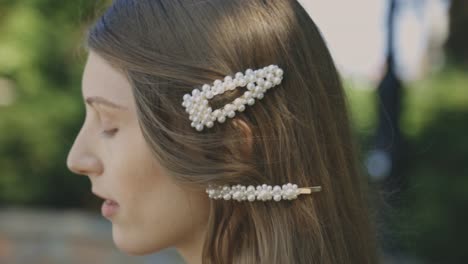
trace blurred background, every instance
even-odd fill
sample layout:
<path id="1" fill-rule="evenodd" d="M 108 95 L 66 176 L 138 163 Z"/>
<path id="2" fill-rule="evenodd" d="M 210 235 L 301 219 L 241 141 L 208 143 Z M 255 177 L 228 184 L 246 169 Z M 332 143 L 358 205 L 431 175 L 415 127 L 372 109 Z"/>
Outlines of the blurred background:
<path id="1" fill-rule="evenodd" d="M 373 196 L 378 224 L 383 263 L 466 263 L 468 258 L 466 238 L 468 234 L 468 70 L 468 0 L 300 0 L 322 32 L 343 78 L 352 116 L 354 132 L 359 141 L 363 173 L 367 175 L 377 194 Z M 81 97 L 81 77 L 86 55 L 81 46 L 86 28 L 110 1 L 0 0 L 0 263 L 184 263 L 173 248 L 150 256 L 134 257 L 126 256 L 114 247 L 111 235 L 111 224 L 100 215 L 100 200 L 91 194 L 89 179 L 71 174 L 66 167 L 66 157 L 84 119 L 84 108 Z"/>

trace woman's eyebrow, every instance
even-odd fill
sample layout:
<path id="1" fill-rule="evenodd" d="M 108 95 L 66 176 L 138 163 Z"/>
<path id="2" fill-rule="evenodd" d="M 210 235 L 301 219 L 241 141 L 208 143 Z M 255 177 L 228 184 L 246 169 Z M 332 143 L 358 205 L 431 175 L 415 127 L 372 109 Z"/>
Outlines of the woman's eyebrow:
<path id="1" fill-rule="evenodd" d="M 93 104 L 99 104 L 103 105 L 119 110 L 126 110 L 128 109 L 124 106 L 117 104 L 106 99 L 102 97 L 98 96 L 94 96 L 90 97 L 87 97 L 85 101 L 88 105 L 93 106 Z"/>

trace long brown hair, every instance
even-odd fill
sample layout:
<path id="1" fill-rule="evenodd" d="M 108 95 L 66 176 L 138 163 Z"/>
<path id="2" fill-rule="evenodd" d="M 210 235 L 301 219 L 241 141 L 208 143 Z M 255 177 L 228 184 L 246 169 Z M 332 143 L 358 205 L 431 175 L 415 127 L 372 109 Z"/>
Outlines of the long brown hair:
<path id="1" fill-rule="evenodd" d="M 372 222 L 369 216 L 366 182 L 359 165 L 356 147 L 351 129 L 347 102 L 339 76 L 319 30 L 311 18 L 297 0 L 116 0 L 90 29 L 87 40 L 88 47 L 102 56 L 128 76 L 136 101 L 141 129 L 156 157 L 178 183 L 204 191 L 208 184 L 281 185 L 290 182 L 302 186 L 322 185 L 322 192 L 299 196 L 297 200 L 276 202 L 246 202 L 211 200 L 211 210 L 203 253 L 203 263 L 315 263 L 326 264 L 349 263 L 376 263 L 376 248 Z M 185 108 L 181 105 L 183 95 L 202 85 L 249 68 L 257 69 L 274 63 L 284 69 L 284 78 L 281 84 L 266 92 L 265 97 L 223 124 L 215 123 L 214 127 L 198 132 L 191 126 Z M 210 103 L 214 110 L 239 96 L 246 90 L 238 88 L 215 97 Z M 248 133 L 238 125 L 241 120 L 248 126 Z"/>

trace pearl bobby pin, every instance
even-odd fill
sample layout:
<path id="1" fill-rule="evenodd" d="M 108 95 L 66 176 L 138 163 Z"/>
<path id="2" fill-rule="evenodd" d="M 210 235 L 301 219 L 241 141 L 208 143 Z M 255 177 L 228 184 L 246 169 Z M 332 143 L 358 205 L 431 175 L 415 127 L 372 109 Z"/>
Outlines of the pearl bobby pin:
<path id="1" fill-rule="evenodd" d="M 276 201 L 296 199 L 300 194 L 310 194 L 313 192 L 320 192 L 322 188 L 320 186 L 297 188 L 299 187 L 295 184 L 288 183 L 281 186 L 278 185 L 274 186 L 263 184 L 256 187 L 251 185 L 247 187 L 239 184 L 231 186 L 226 185 L 222 186 L 209 185 L 206 191 L 210 198 L 217 200 L 218 199 L 244 201 L 249 201 L 251 202 L 256 200 L 263 201 L 267 201 L 272 200 Z"/>
<path id="2" fill-rule="evenodd" d="M 235 111 L 243 112 L 247 105 L 253 105 L 256 99 L 260 100 L 264 97 L 264 93 L 271 88 L 281 83 L 283 76 L 283 70 L 276 65 L 272 64 L 263 68 L 255 70 L 247 69 L 245 73 L 239 72 L 235 74 L 234 78 L 231 76 L 225 76 L 224 81 L 218 79 L 213 82 L 213 85 L 205 84 L 201 85 L 201 92 L 198 88 L 193 89 L 191 94 L 184 94 L 183 99 L 182 106 L 184 106 L 191 122 L 191 126 L 198 131 L 202 131 L 205 126 L 209 128 L 213 127 L 215 121 L 222 123 L 226 122 L 226 117 L 232 118 L 236 115 Z M 215 95 L 220 95 L 229 90 L 233 90 L 238 87 L 247 87 L 248 90 L 231 102 L 218 109 L 214 110 L 210 107 L 208 101 L 212 99 Z"/>

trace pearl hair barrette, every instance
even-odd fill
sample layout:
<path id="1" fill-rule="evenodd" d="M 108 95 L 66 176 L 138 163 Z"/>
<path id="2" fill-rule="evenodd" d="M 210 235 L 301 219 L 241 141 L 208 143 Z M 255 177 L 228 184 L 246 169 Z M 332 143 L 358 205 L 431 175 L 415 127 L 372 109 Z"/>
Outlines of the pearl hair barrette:
<path id="1" fill-rule="evenodd" d="M 297 198 L 301 194 L 310 194 L 313 192 L 320 192 L 322 188 L 319 186 L 298 188 L 296 184 L 287 183 L 281 187 L 277 185 L 273 187 L 265 184 L 255 187 L 251 185 L 247 187 L 239 184 L 231 186 L 226 185 L 220 186 L 209 185 L 205 192 L 213 199 L 218 199 L 244 201 L 249 201 L 251 202 L 256 200 L 265 201 L 273 200 L 277 202 L 283 200 L 292 200 Z"/>
<path id="2" fill-rule="evenodd" d="M 223 81 L 218 79 L 214 81 L 212 87 L 208 84 L 203 84 L 200 90 L 196 88 L 192 90 L 192 94 L 184 94 L 182 105 L 185 107 L 191 121 L 191 126 L 198 131 L 202 131 L 205 126 L 209 128 L 213 127 L 215 121 L 222 123 L 226 122 L 226 117 L 232 118 L 236 115 L 235 111 L 243 112 L 247 105 L 253 105 L 256 99 L 260 100 L 264 97 L 264 93 L 269 89 L 281 83 L 283 76 L 283 70 L 276 65 L 272 64 L 261 69 L 254 70 L 248 69 L 243 73 L 239 72 L 235 74 L 234 78 L 231 76 L 226 76 Z M 227 91 L 232 90 L 238 87 L 247 87 L 247 90 L 242 95 L 231 102 L 218 109 L 213 111 L 207 102 L 216 95 L 222 94 Z"/>

